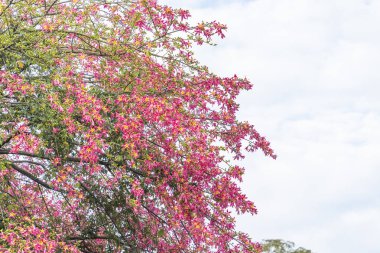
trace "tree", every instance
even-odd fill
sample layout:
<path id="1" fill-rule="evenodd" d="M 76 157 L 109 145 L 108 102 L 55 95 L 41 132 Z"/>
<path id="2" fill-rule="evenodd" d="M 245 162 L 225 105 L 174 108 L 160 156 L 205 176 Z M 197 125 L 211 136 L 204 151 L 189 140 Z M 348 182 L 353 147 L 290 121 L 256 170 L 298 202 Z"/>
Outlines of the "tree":
<path id="1" fill-rule="evenodd" d="M 244 170 L 225 158 L 226 153 L 233 154 L 235 160 L 243 158 L 243 148 L 250 152 L 260 148 L 265 154 L 276 158 L 268 143 L 249 123 L 236 120 L 237 104 L 235 100 L 240 91 L 252 88 L 249 81 L 235 76 L 227 78 L 218 77 L 196 61 L 191 50 L 194 44 L 211 44 L 214 36 L 224 37 L 225 26 L 217 22 L 202 22 L 192 27 L 187 21 L 190 16 L 189 11 L 158 5 L 155 0 L 0 0 L 0 206 L 1 212 L 0 245 L 10 252 L 256 252 L 261 248 L 244 233 L 236 231 L 234 219 L 230 212 L 232 207 L 239 213 L 256 213 L 256 208 L 241 191 L 238 185 Z"/>
<path id="2" fill-rule="evenodd" d="M 279 239 L 269 239 L 271 240 L 266 240 L 262 243 L 262 247 L 263 253 L 311 253 L 311 251 L 306 249 L 302 247 L 298 247 L 297 249 L 293 248 L 296 246 L 293 242 L 281 240 Z"/>

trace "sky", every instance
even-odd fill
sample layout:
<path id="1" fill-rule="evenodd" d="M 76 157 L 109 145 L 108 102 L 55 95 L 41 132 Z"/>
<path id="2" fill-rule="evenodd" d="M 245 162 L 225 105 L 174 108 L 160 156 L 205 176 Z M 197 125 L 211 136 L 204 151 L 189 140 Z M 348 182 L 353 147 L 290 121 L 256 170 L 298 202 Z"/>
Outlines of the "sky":
<path id="1" fill-rule="evenodd" d="M 250 79 L 254 84 L 254 89 L 239 96 L 240 109 L 238 119 L 251 121 L 259 132 L 269 139 L 278 156 L 278 160 L 273 160 L 259 153 L 248 154 L 242 164 L 247 168 L 242 189 L 255 203 L 259 210 L 258 215 L 238 217 L 238 229 L 249 233 L 255 241 L 274 238 L 289 240 L 318 253 L 376 253 L 380 252 L 380 28 L 380 0 L 193 0 L 162 0 L 161 3 L 190 10 L 194 22 L 203 20 L 208 21 L 218 20 L 228 26 L 225 40 L 218 40 L 216 48 L 208 46 L 194 49 L 198 59 L 215 73 L 224 76 L 238 75 Z"/>

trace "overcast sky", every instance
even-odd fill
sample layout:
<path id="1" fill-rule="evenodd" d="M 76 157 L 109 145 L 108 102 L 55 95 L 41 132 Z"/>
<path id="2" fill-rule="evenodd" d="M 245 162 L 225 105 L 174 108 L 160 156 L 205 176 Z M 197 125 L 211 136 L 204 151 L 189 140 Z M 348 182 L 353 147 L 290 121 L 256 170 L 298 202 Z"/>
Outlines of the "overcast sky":
<path id="1" fill-rule="evenodd" d="M 254 89 L 241 95 L 239 99 L 241 106 L 238 118 L 249 121 L 270 140 L 279 157 L 275 161 L 260 154 L 249 154 L 243 163 L 247 169 L 243 189 L 259 208 L 259 215 L 239 217 L 239 229 L 249 233 L 257 242 L 263 239 L 278 238 L 293 241 L 297 244 L 318 253 L 380 253 L 380 52 L 380 0 L 213 0 L 166 0 L 161 2 L 191 10 L 193 20 L 217 20 L 228 25 L 227 38 L 218 42 L 219 46 L 196 49 L 197 57 L 214 72 L 223 76 L 235 74 L 248 77 L 254 84 Z"/>

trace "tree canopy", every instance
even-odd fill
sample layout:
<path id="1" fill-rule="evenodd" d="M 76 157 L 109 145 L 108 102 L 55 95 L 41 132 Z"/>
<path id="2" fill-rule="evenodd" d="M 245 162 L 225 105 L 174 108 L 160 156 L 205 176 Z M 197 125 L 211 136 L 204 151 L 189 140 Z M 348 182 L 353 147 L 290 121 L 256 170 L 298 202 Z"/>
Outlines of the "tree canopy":
<path id="1" fill-rule="evenodd" d="M 311 251 L 306 249 L 302 247 L 295 248 L 295 243 L 289 241 L 285 241 L 280 239 L 269 239 L 264 241 L 262 244 L 262 253 L 312 253 Z"/>
<path id="2" fill-rule="evenodd" d="M 276 158 L 267 141 L 247 122 L 239 122 L 236 117 L 238 106 L 236 98 L 240 91 L 251 89 L 251 82 L 238 76 L 220 77 L 212 73 L 193 57 L 192 45 L 212 44 L 213 36 L 224 37 L 225 26 L 215 21 L 189 25 L 189 11 L 160 5 L 154 0 L 0 0 L 0 246 L 11 252 L 249 252 L 258 252 L 261 248 L 244 233 L 237 231 L 231 212 L 256 214 L 256 207 L 241 191 L 238 184 L 242 179 L 244 169 L 234 164 L 234 160 L 244 158 L 243 151 L 254 151 L 260 149 L 268 156 Z M 225 157 L 232 154 L 231 162 Z"/>

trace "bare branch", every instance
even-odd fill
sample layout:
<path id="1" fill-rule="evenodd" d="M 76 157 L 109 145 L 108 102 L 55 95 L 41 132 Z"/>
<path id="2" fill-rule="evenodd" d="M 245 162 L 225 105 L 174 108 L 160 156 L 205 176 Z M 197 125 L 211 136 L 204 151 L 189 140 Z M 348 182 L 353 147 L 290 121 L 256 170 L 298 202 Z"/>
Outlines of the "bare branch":
<path id="1" fill-rule="evenodd" d="M 41 180 L 29 172 L 25 170 L 13 163 L 10 164 L 10 165 L 13 169 L 17 171 L 21 174 L 27 177 L 33 181 L 37 183 L 45 188 L 55 191 L 63 193 L 66 192 L 65 190 L 61 189 L 57 189 L 45 182 Z"/>

